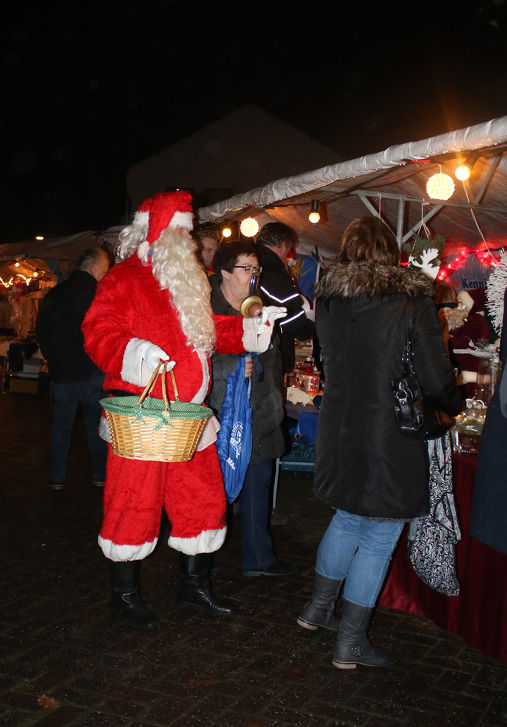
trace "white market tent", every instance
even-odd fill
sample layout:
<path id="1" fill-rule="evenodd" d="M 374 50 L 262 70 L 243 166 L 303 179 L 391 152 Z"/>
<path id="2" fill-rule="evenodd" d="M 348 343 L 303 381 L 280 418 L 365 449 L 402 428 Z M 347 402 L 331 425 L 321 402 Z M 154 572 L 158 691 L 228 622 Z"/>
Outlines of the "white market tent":
<path id="1" fill-rule="evenodd" d="M 494 250 L 507 245 L 507 115 L 473 126 L 426 139 L 393 146 L 383 151 L 278 180 L 198 210 L 199 222 L 230 223 L 251 216 L 261 225 L 273 221 L 281 221 L 296 228 L 299 239 L 298 252 L 302 254 L 318 253 L 323 258 L 332 256 L 335 245 L 349 221 L 366 214 L 380 215 L 396 236 L 400 246 L 415 234 L 424 235 L 425 226 L 431 236 L 442 235 L 447 239 L 445 254 L 453 254 L 453 244 L 476 248 L 480 244 Z M 427 179 L 439 170 L 452 176 L 459 159 L 473 165 L 471 177 L 466 183 L 457 182 L 453 196 L 446 202 L 430 199 L 426 191 Z M 313 199 L 320 201 L 321 221 L 317 224 L 309 223 L 308 216 Z"/>

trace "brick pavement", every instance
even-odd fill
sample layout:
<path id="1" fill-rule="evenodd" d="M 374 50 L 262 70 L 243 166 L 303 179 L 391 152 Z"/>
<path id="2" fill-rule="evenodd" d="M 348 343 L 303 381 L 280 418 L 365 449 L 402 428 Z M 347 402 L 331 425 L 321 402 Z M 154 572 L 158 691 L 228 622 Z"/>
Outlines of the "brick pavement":
<path id="1" fill-rule="evenodd" d="M 51 417 L 49 399 L 9 392 L 0 396 L 0 460 L 1 474 L 2 594 L 0 656 L 0 726 L 13 725 L 139 727 L 203 725 L 229 727 L 417 726 L 437 721 L 439 725 L 495 725 L 499 693 L 507 690 L 506 666 L 466 646 L 461 638 L 443 631 L 424 618 L 383 608 L 377 611 L 370 633 L 379 644 L 397 651 L 400 659 L 392 668 L 340 671 L 330 666 L 334 637 L 330 632 L 307 633 L 297 627 L 294 620 L 310 592 L 315 551 L 330 513 L 311 495 L 311 475 L 281 474 L 278 509 L 289 517 L 286 523 L 272 526 L 281 558 L 297 561 L 301 572 L 289 579 L 245 579 L 240 570 L 238 529 L 233 526 L 227 544 L 216 558 L 221 570 L 214 579 L 216 592 L 235 600 L 239 613 L 226 622 L 215 622 L 192 610 L 179 609 L 174 601 L 177 578 L 177 555 L 166 546 L 164 534 L 154 554 L 143 565 L 143 591 L 146 602 L 160 616 L 160 630 L 154 634 L 140 634 L 109 622 L 107 570 L 96 541 L 101 517 L 101 493 L 90 486 L 90 471 L 82 423 L 76 423 L 65 492 L 56 494 L 45 489 Z"/>

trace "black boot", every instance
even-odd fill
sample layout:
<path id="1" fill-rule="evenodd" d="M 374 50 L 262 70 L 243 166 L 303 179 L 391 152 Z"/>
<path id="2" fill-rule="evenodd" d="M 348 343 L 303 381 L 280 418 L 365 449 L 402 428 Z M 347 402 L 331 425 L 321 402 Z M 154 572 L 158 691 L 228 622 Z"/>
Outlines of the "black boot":
<path id="1" fill-rule="evenodd" d="M 140 561 L 127 561 L 125 562 L 110 562 L 111 604 L 111 616 L 114 621 L 124 620 L 141 629 L 155 629 L 158 625 L 158 621 L 152 612 L 146 608 L 142 600 L 139 587 L 139 577 Z"/>
<path id="2" fill-rule="evenodd" d="M 210 575 L 213 557 L 212 553 L 203 553 L 191 556 L 180 553 L 181 582 L 177 597 L 179 605 L 199 607 L 209 615 L 216 616 L 230 616 L 234 610 L 232 604 L 217 599 L 213 593 L 211 586 Z"/>
<path id="3" fill-rule="evenodd" d="M 376 647 L 368 640 L 367 633 L 374 609 L 355 604 L 344 599 L 342 612 L 336 644 L 333 654 L 332 664 L 340 669 L 353 669 L 358 664 L 369 666 L 385 666 L 396 662 L 396 655 Z"/>
<path id="4" fill-rule="evenodd" d="M 339 620 L 334 611 L 335 605 L 343 580 L 334 580 L 321 575 L 315 572 L 312 596 L 310 602 L 306 603 L 301 613 L 297 619 L 297 624 L 304 628 L 312 631 L 316 630 L 319 626 L 332 631 L 338 631 L 339 624 Z"/>

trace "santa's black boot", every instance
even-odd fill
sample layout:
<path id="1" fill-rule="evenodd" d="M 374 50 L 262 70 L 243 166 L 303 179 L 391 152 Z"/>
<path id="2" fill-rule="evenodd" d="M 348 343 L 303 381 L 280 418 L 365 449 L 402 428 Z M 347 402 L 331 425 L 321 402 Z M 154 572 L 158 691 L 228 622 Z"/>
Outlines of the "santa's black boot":
<path id="1" fill-rule="evenodd" d="M 110 561 L 111 613 L 113 621 L 123 620 L 140 629 L 152 630 L 158 627 L 158 621 L 152 612 L 145 607 L 140 594 L 139 581 L 140 561 L 115 562 Z"/>
<path id="2" fill-rule="evenodd" d="M 178 603 L 183 606 L 193 606 L 201 609 L 211 616 L 228 616 L 232 615 L 234 608 L 232 604 L 216 597 L 212 590 L 210 576 L 213 558 L 213 553 L 203 553 L 192 556 L 180 553 L 181 582 L 177 596 Z"/>

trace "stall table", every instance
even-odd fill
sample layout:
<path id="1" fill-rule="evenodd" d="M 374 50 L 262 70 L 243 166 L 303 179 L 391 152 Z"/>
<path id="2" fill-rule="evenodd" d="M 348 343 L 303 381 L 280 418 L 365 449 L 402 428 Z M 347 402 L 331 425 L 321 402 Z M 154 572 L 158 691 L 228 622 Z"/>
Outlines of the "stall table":
<path id="1" fill-rule="evenodd" d="M 416 574 L 407 556 L 407 528 L 405 528 L 394 554 L 386 585 L 380 600 L 380 605 L 428 617 L 443 629 L 460 635 L 467 644 L 500 661 L 507 662 L 507 556 L 484 544 L 469 535 L 469 529 L 477 456 L 472 454 L 453 454 L 453 475 L 455 496 L 463 538 L 457 545 L 456 552 L 460 591 L 458 596 L 448 597 L 433 590 L 423 583 Z"/>

